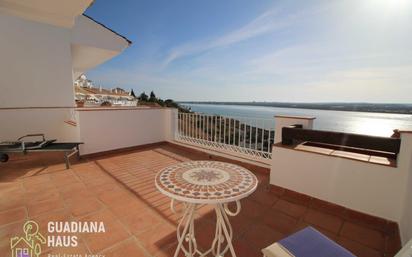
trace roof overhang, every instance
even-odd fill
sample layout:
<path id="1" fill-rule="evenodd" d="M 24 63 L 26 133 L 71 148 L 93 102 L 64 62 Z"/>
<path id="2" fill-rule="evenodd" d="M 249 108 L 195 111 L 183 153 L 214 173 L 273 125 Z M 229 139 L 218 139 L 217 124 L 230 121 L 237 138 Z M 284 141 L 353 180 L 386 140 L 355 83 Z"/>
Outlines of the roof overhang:
<path id="1" fill-rule="evenodd" d="M 101 64 L 119 54 L 131 44 L 129 40 L 96 21 L 85 15 L 81 15 L 76 18 L 74 26 L 72 30 L 72 39 L 71 43 L 72 59 L 74 78 L 78 77 L 83 73 Z"/>
<path id="2" fill-rule="evenodd" d="M 56 26 L 69 28 L 73 27 L 75 19 L 77 16 L 82 14 L 93 2 L 93 0 L 72 0 L 68 1 L 48 0 L 2 0 L 0 3 L 0 13 L 11 15 L 38 22 L 50 24 Z"/>
<path id="3" fill-rule="evenodd" d="M 0 14 L 16 16 L 24 19 L 60 27 L 67 28 L 71 35 L 71 44 L 73 71 L 74 79 L 83 73 L 112 58 L 120 53 L 131 44 L 131 41 L 83 13 L 95 0 L 0 0 Z"/>

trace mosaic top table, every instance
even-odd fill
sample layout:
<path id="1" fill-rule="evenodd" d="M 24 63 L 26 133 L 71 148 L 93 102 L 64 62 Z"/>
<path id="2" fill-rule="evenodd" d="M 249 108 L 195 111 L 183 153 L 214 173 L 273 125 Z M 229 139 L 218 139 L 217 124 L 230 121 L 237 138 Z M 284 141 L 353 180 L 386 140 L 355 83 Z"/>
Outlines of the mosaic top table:
<path id="1" fill-rule="evenodd" d="M 241 207 L 239 200 L 248 196 L 255 191 L 258 183 L 256 176 L 246 169 L 239 166 L 223 162 L 207 161 L 191 161 L 177 164 L 166 168 L 162 170 L 156 175 L 155 182 L 157 189 L 162 193 L 171 198 L 171 209 L 175 213 L 174 202 L 175 200 L 183 202 L 185 207 L 182 217 L 178 225 L 177 230 L 178 245 L 173 257 L 177 257 L 181 250 L 187 257 L 198 256 L 205 256 L 211 253 L 215 256 L 223 256 L 229 249 L 232 256 L 236 256 L 232 243 L 233 232 L 229 220 L 228 216 L 234 216 L 240 213 Z M 196 209 L 202 204 L 209 204 L 213 205 L 217 216 L 215 232 L 215 237 L 209 250 L 202 252 L 198 250 L 195 237 L 194 220 Z M 229 210 L 228 205 L 231 201 L 236 203 L 236 211 L 233 212 Z"/>

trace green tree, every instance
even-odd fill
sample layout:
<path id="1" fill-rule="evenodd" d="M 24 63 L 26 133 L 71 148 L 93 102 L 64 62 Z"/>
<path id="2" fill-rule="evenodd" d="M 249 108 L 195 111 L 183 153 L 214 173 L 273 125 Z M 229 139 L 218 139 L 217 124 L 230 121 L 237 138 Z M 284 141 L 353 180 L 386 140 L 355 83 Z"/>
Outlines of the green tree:
<path id="1" fill-rule="evenodd" d="M 136 98 L 136 96 L 133 90 L 134 89 L 131 89 L 130 96 L 134 96 L 132 97 Z"/>
<path id="2" fill-rule="evenodd" d="M 152 90 L 150 94 L 149 102 L 157 102 L 157 100 L 156 96 Z"/>
<path id="3" fill-rule="evenodd" d="M 142 92 L 138 98 L 139 101 L 143 101 L 144 102 L 148 101 L 148 96 L 144 93 L 146 92 Z"/>

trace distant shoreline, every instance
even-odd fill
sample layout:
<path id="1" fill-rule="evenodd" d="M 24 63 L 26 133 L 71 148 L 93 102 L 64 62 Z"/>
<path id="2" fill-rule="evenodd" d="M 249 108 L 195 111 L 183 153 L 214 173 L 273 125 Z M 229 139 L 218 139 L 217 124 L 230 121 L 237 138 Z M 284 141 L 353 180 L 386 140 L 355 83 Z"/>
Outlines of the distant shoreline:
<path id="1" fill-rule="evenodd" d="M 248 106 L 273 107 L 303 109 L 326 110 L 340 111 L 363 112 L 382 113 L 403 114 L 407 114 L 412 115 L 412 104 L 396 104 L 362 103 L 294 103 L 272 102 L 218 102 L 206 101 L 208 102 L 200 101 L 179 101 L 178 104 L 199 104 L 222 105 L 231 105 Z"/>

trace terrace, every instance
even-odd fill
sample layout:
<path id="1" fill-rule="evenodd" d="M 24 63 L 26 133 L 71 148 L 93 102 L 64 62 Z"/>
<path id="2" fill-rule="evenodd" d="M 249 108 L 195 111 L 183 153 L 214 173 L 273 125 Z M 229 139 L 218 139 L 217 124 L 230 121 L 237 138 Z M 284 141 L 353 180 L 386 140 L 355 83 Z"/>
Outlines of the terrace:
<path id="1" fill-rule="evenodd" d="M 104 221 L 106 228 L 106 234 L 81 234 L 78 248 L 43 248 L 44 253 L 99 253 L 107 256 L 172 256 L 176 245 L 176 224 L 179 216 L 169 210 L 170 200 L 157 191 L 154 185 L 154 176 L 162 168 L 182 161 L 210 159 L 232 162 L 244 166 L 254 172 L 260 181 L 257 191 L 242 202 L 242 212 L 231 220 L 234 231 L 234 244 L 239 257 L 261 256 L 261 249 L 278 240 L 308 225 L 313 226 L 358 256 L 393 256 L 400 248 L 401 243 L 396 223 L 380 219 L 375 219 L 344 208 L 279 187 L 269 187 L 269 169 L 209 154 L 169 143 L 160 143 L 117 152 L 83 158 L 67 171 L 61 157 L 57 154 L 38 154 L 28 157 L 14 154 L 11 161 L 1 167 L 0 180 L 0 252 L 7 252 L 9 248 L 9 237 L 20 233 L 24 220 L 33 219 L 40 223 L 40 230 L 46 231 L 47 221 Z M 201 248 L 210 245 L 214 230 L 214 214 L 209 206 L 205 206 L 199 209 L 199 215 L 196 220 L 197 240 Z"/>
<path id="2" fill-rule="evenodd" d="M 78 234 L 81 243 L 75 248 L 44 248 L 43 253 L 102 254 L 106 256 L 171 256 L 176 246 L 176 223 L 180 216 L 169 211 L 170 200 L 155 189 L 154 175 L 163 168 L 182 161 L 211 159 L 239 164 L 254 172 L 260 181 L 257 191 L 242 201 L 242 209 L 239 215 L 230 219 L 234 229 L 234 242 L 238 256 L 262 256 L 261 249 L 308 225 L 313 226 L 360 257 L 377 256 L 393 256 L 400 248 L 409 249 L 412 235 L 412 132 L 396 130 L 392 138 L 379 138 L 328 131 L 313 131 L 315 117 L 298 117 L 278 116 L 269 120 L 250 117 L 226 117 L 192 113 L 179 113 L 177 109 L 149 107 L 76 108 L 73 83 L 79 76 L 119 54 L 131 44 L 129 40 L 91 18 L 82 14 L 93 0 L 52 1 L 40 0 L 36 1 L 18 0 L 0 5 L 0 30 L 8 39 L 1 40 L 0 83 L 5 94 L 0 94 L 0 142 L 14 140 L 24 135 L 42 133 L 58 142 L 84 142 L 80 147 L 81 160 L 66 169 L 62 154 L 52 153 L 13 154 L 7 163 L 0 162 L 0 252 L 10 254 L 10 238 L 22 234 L 22 224 L 27 220 L 33 220 L 41 224 L 40 231 L 46 231 L 47 221 L 103 221 L 106 227 L 105 234 Z M 198 246 L 205 248 L 212 242 L 215 215 L 210 206 L 202 206 L 196 221 Z"/>

